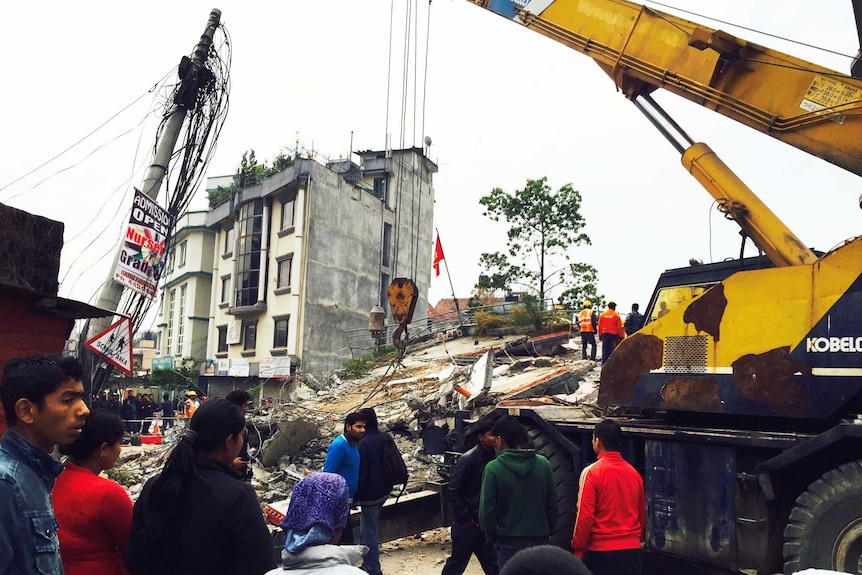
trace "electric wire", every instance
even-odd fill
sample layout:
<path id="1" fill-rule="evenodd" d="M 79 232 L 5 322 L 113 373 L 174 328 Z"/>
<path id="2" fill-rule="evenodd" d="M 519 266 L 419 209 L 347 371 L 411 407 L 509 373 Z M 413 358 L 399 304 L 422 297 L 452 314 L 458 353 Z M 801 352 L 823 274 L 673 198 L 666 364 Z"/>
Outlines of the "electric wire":
<path id="1" fill-rule="evenodd" d="M 649 4 L 653 4 L 678 11 L 687 14 L 734 27 L 798 45 L 850 59 L 854 59 L 855 56 L 848 55 L 841 52 L 774 34 L 758 29 L 749 27 L 739 24 L 684 9 L 671 5 L 653 0 L 647 0 Z"/>
<path id="2" fill-rule="evenodd" d="M 93 149 L 77 162 L 74 164 L 64 167 L 45 177 L 29 188 L 7 198 L 3 201 L 9 202 L 26 194 L 32 191 L 47 181 L 56 176 L 79 166 L 100 150 L 113 143 L 135 130 L 145 122 L 146 116 L 136 124 L 136 125 L 116 136 L 112 139 L 100 145 Z"/>
<path id="3" fill-rule="evenodd" d="M 113 115 L 89 133 L 59 153 L 32 169 L 28 172 L 0 187 L 1 192 L 10 186 L 27 177 L 72 150 L 78 145 L 93 135 L 114 119 L 134 105 L 148 94 L 154 92 L 168 76 L 176 70 L 176 65 L 146 91 Z"/>
<path id="4" fill-rule="evenodd" d="M 164 177 L 168 199 L 166 209 L 173 217 L 166 235 L 165 245 L 170 247 L 173 229 L 179 216 L 187 210 L 194 192 L 201 183 L 212 156 L 229 107 L 230 73 L 232 45 L 229 34 L 223 24 L 219 24 L 218 29 L 222 36 L 220 46 L 216 47 L 216 38 L 206 54 L 204 66 L 211 74 L 196 91 L 195 100 L 184 119 L 180 142 L 172 153 Z M 131 318 L 133 334 L 140 329 L 155 300 L 130 289 L 124 289 L 117 312 Z M 180 110 L 179 104 L 168 104 L 158 127 L 153 150 L 157 147 L 168 121 L 174 113 Z M 91 371 L 94 375 L 101 370 L 110 373 L 110 366 L 99 356 L 94 356 Z M 170 101 L 175 102 L 182 83 L 175 87 Z M 95 377 L 93 393 L 97 393 L 105 378 L 98 382 Z M 173 189 L 169 193 L 173 171 L 177 174 Z M 159 264 L 164 265 L 163 258 Z"/>
<path id="5" fill-rule="evenodd" d="M 421 116 L 421 123 L 420 140 L 419 144 L 422 148 L 424 157 L 426 106 L 427 88 L 428 66 L 430 47 L 431 19 L 431 8 L 432 0 L 428 0 L 428 5 L 426 23 L 426 43 L 422 85 Z M 420 236 L 419 232 L 418 225 L 414 235 L 416 244 L 414 267 L 418 273 L 419 265 L 418 260 Z M 424 180 L 420 170 L 419 179 L 419 201 L 418 212 L 421 213 L 421 207 L 423 186 Z"/>

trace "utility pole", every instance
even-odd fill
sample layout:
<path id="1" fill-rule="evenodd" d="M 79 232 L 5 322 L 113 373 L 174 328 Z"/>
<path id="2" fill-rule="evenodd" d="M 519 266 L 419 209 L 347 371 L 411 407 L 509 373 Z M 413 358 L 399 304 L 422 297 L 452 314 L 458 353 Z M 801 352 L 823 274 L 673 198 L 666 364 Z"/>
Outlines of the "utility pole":
<path id="1" fill-rule="evenodd" d="M 152 161 L 140 190 L 152 200 L 156 201 L 188 111 L 194 106 L 199 90 L 213 74 L 205 66 L 208 53 L 213 43 L 214 34 L 220 23 L 221 13 L 220 9 L 212 9 L 205 30 L 191 57 L 183 56 L 179 66 L 180 86 L 174 94 L 173 109 L 160 138 Z M 122 248 L 121 243 L 95 306 L 110 310 L 117 310 L 125 287 L 113 280 L 114 274 Z M 107 328 L 111 320 L 111 317 L 92 320 L 85 328 L 81 338 L 84 342 L 90 334 L 96 334 Z M 93 389 L 99 389 L 109 370 L 105 369 L 93 377 Z M 94 363 L 92 353 L 82 352 L 82 360 L 90 372 Z M 175 218 L 180 214 L 171 214 Z"/>

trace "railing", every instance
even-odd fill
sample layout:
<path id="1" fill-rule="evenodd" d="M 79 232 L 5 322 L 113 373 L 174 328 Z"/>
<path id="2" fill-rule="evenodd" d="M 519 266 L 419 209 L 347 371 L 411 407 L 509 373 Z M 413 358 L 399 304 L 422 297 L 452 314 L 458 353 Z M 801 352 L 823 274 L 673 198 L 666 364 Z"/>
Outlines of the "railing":
<path id="1" fill-rule="evenodd" d="M 455 310 L 415 320 L 408 327 L 409 344 L 436 337 L 457 336 L 463 335 L 476 326 L 475 314 L 480 311 L 499 317 L 505 318 L 510 316 L 514 307 L 523 306 L 523 302 L 502 302 L 491 305 L 478 307 L 471 307 L 460 310 L 460 316 Z M 354 359 L 373 352 L 383 346 L 392 345 L 392 335 L 399 324 L 393 324 L 384 325 L 384 329 L 379 339 L 373 338 L 368 329 L 364 328 L 345 330 L 348 346 Z M 552 300 L 546 300 L 541 308 L 549 312 L 552 308 Z"/>

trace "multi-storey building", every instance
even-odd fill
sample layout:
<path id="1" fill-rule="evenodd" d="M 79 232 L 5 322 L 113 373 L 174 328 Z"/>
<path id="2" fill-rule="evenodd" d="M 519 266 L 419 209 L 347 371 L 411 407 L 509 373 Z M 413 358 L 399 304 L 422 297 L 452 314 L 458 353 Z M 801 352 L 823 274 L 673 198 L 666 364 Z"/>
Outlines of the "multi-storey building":
<path id="1" fill-rule="evenodd" d="M 379 303 L 388 310 L 386 288 L 394 277 L 409 277 L 416 283 L 419 295 L 416 310 L 426 310 L 431 267 L 434 194 L 432 178 L 438 167 L 418 148 L 381 152 L 362 152 L 359 166 L 348 160 L 323 164 L 311 159 L 299 159 L 282 171 L 241 189 L 236 182 L 227 201 L 210 212 L 207 224 L 217 235 L 208 352 L 211 396 L 240 384 L 250 388 L 262 380 L 287 377 L 298 369 L 317 375 L 340 367 L 351 358 L 344 331 L 367 326 L 370 308 Z"/>
<path id="2" fill-rule="evenodd" d="M 215 233 L 207 227 L 208 211 L 192 211 L 182 215 L 176 223 L 162 278 L 162 301 L 158 326 L 161 332 L 159 350 L 162 357 L 173 356 L 173 366 L 193 360 L 199 365 L 206 358 L 207 340 L 215 245 Z"/>

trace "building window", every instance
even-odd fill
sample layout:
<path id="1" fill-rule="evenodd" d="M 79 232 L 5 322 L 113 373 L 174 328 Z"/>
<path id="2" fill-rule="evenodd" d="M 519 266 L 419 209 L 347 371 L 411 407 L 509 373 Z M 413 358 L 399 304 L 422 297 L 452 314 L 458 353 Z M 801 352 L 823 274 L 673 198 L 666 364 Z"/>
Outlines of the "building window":
<path id="1" fill-rule="evenodd" d="M 218 335 L 217 352 L 219 353 L 228 352 L 227 336 L 228 326 L 218 326 L 217 329 Z"/>
<path id="2" fill-rule="evenodd" d="M 170 273 L 173 271 L 174 267 L 175 253 L 175 249 L 171 249 L 168 255 L 166 264 L 165 269 L 166 273 Z"/>
<path id="3" fill-rule="evenodd" d="M 380 297 L 380 306 L 384 308 L 384 310 L 388 309 L 388 289 L 390 282 L 390 278 L 388 274 L 381 274 Z"/>
<path id="4" fill-rule="evenodd" d="M 226 275 L 221 277 L 221 288 L 220 303 L 228 303 L 230 300 L 230 276 Z"/>
<path id="5" fill-rule="evenodd" d="M 274 333 L 273 348 L 283 348 L 287 347 L 288 329 L 289 316 L 282 316 L 274 318 Z"/>
<path id="6" fill-rule="evenodd" d="M 282 290 L 289 290 L 291 286 L 292 261 L 293 257 L 292 253 L 284 256 L 279 256 L 277 259 L 277 282 L 276 289 Z"/>
<path id="7" fill-rule="evenodd" d="M 254 350 L 256 347 L 256 336 L 257 320 L 251 320 L 249 321 L 243 321 L 242 326 L 242 332 L 243 350 Z"/>
<path id="8" fill-rule="evenodd" d="M 179 256 L 178 267 L 182 267 L 186 265 L 187 251 L 187 241 L 182 241 L 179 246 Z"/>
<path id="9" fill-rule="evenodd" d="M 234 249 L 235 235 L 235 227 L 231 227 L 230 229 L 225 230 L 224 240 L 223 255 L 228 256 L 232 255 Z"/>
<path id="10" fill-rule="evenodd" d="M 184 339 L 185 315 L 186 302 L 187 288 L 187 284 L 183 284 L 180 288 L 180 292 L 178 312 L 177 334 L 176 351 L 175 350 L 176 355 L 182 355 Z"/>
<path id="11" fill-rule="evenodd" d="M 292 197 L 283 201 L 281 205 L 281 230 L 286 230 L 295 226 L 295 197 Z"/>
<path id="12" fill-rule="evenodd" d="M 392 225 L 388 223 L 384 223 L 383 231 L 382 250 L 382 266 L 388 267 L 391 265 L 390 258 L 392 238 Z"/>
<path id="13" fill-rule="evenodd" d="M 236 274 L 235 297 L 235 306 L 251 306 L 257 303 L 260 278 L 261 262 L 262 234 L 263 201 L 259 199 L 244 204 L 240 207 L 237 236 Z"/>
<path id="14" fill-rule="evenodd" d="M 378 177 L 374 179 L 373 184 L 374 188 L 373 192 L 375 196 L 384 202 L 384 204 L 388 205 L 388 178 L 384 177 Z"/>
<path id="15" fill-rule="evenodd" d="M 169 356 L 171 353 L 174 338 L 175 314 L 176 296 L 176 289 L 171 289 L 168 298 L 167 321 L 166 352 Z"/>

